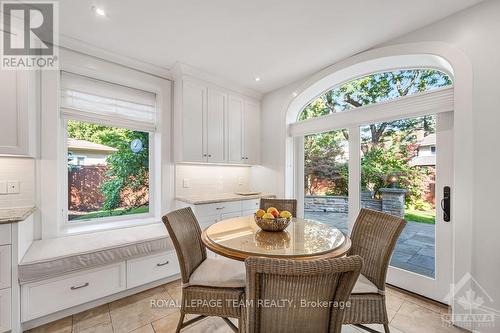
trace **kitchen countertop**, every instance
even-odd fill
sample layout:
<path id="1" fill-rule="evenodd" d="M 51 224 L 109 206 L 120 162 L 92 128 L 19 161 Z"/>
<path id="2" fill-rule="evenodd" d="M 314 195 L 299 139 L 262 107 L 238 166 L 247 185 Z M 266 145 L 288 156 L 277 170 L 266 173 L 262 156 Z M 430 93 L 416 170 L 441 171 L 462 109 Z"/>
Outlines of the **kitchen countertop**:
<path id="1" fill-rule="evenodd" d="M 206 194 L 195 195 L 189 196 L 179 196 L 175 198 L 176 200 L 188 203 L 193 205 L 214 203 L 223 202 L 227 202 L 244 200 L 248 200 L 264 198 L 274 198 L 275 196 L 274 194 L 262 192 L 263 193 L 252 195 L 240 195 L 233 193 Z"/>
<path id="2" fill-rule="evenodd" d="M 14 223 L 23 221 L 31 215 L 37 209 L 34 207 L 17 207 L 15 208 L 1 208 L 0 211 L 0 224 Z"/>

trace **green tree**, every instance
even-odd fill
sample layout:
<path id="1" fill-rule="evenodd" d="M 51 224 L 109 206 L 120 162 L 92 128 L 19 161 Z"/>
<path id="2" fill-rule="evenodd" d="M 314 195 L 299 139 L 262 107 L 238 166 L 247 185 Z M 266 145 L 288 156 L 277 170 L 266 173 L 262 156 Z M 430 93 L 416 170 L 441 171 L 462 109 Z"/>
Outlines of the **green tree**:
<path id="1" fill-rule="evenodd" d="M 407 200 L 414 202 L 421 197 L 423 179 L 428 175 L 428 170 L 410 167 L 409 162 L 416 153 L 416 130 L 422 130 L 427 135 L 435 132 L 435 116 L 414 118 L 368 125 L 361 128 L 362 172 L 362 188 L 376 191 L 380 188 L 387 185 L 386 180 L 388 175 L 394 173 L 400 175 L 400 185 L 410 190 Z M 377 73 L 347 82 L 328 91 L 318 97 L 305 107 L 299 116 L 299 121 L 345 111 L 355 108 L 385 101 L 450 85 L 452 82 L 446 74 L 435 70 L 419 69 L 417 70 L 403 70 L 391 72 Z M 326 140 L 318 135 L 310 135 L 305 140 L 305 164 L 306 192 L 313 194 L 315 190 L 311 185 L 310 179 L 315 179 L 317 184 L 323 179 L 338 179 L 341 175 L 342 167 L 337 163 L 339 154 L 344 153 L 336 149 L 335 142 Z M 331 193 L 338 193 L 339 185 L 334 180 Z M 344 139 L 348 139 L 348 133 L 345 129 L 341 131 Z M 347 194 L 347 185 L 343 192 Z M 342 139 L 337 136 L 335 140 Z"/>
<path id="2" fill-rule="evenodd" d="M 332 131 L 308 136 L 307 135 L 304 139 L 305 182 L 306 193 L 312 195 L 318 192 L 321 187 L 327 185 L 329 194 L 332 195 L 347 195 L 348 187 L 347 146 L 347 142 L 343 137 L 342 131 Z"/>
<path id="3" fill-rule="evenodd" d="M 101 191 L 105 197 L 104 210 L 113 210 L 122 207 L 128 207 L 124 212 L 144 204 L 147 200 L 149 185 L 149 134 L 144 132 L 106 126 L 84 122 L 76 121 L 68 121 L 67 131 L 69 137 L 106 145 L 117 149 L 118 151 L 108 156 L 107 161 L 108 166 L 107 179 L 101 186 Z M 132 152 L 130 148 L 130 143 L 135 139 L 140 139 L 143 144 L 143 149 L 137 153 Z"/>

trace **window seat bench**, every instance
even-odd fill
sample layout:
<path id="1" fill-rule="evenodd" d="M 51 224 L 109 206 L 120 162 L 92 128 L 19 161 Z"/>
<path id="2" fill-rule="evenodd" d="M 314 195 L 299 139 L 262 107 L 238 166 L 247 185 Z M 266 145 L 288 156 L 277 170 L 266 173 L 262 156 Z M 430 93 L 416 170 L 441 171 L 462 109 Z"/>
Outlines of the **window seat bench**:
<path id="1" fill-rule="evenodd" d="M 38 240 L 33 242 L 19 265 L 19 280 L 21 284 L 42 280 L 96 267 L 162 252 L 175 251 L 166 229 L 162 223 L 148 225 L 112 230 L 50 239 Z"/>

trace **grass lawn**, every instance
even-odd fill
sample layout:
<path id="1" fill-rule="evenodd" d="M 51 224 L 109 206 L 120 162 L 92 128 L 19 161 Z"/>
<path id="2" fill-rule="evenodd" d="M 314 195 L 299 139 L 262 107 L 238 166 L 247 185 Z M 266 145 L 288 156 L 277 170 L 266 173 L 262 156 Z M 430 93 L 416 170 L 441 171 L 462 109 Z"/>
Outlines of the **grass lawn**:
<path id="1" fill-rule="evenodd" d="M 405 217 L 404 215 L 405 220 L 420 223 L 431 224 L 435 224 L 435 211 L 423 211 L 408 209 L 406 209 L 405 212 Z"/>
<path id="2" fill-rule="evenodd" d="M 130 210 L 118 209 L 111 211 L 98 211 L 79 216 L 73 218 L 71 221 L 85 220 L 89 219 L 107 217 L 125 215 L 129 215 L 145 213 L 149 212 L 149 207 L 147 206 L 141 206 L 143 207 L 134 208 Z"/>

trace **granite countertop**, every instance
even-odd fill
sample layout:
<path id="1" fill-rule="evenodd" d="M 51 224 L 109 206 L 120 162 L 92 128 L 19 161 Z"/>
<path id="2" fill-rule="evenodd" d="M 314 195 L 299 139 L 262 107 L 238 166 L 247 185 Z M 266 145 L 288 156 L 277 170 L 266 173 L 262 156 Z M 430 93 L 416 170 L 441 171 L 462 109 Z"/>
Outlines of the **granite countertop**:
<path id="1" fill-rule="evenodd" d="M 34 207 L 17 207 L 15 208 L 4 208 L 0 209 L 0 224 L 14 223 L 23 221 L 31 215 L 37 209 Z"/>
<path id="2" fill-rule="evenodd" d="M 233 193 L 206 194 L 195 195 L 189 196 L 177 196 L 175 199 L 179 201 L 185 202 L 193 205 L 214 203 L 223 202 L 227 202 L 244 200 L 248 200 L 264 198 L 272 198 L 276 196 L 274 194 L 262 192 L 258 194 L 252 195 L 240 195 Z"/>

